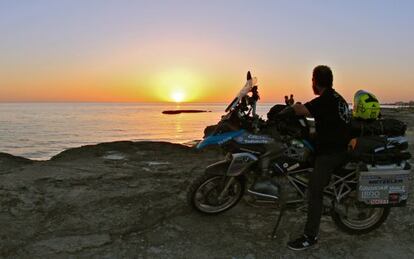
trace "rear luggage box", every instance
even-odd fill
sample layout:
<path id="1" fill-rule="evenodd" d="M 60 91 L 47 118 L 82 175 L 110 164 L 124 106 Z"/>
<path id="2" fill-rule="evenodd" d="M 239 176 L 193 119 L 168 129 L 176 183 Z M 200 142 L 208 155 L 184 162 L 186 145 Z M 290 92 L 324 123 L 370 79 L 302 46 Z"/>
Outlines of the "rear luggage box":
<path id="1" fill-rule="evenodd" d="M 359 179 L 357 188 L 358 192 L 358 200 L 369 205 L 371 205 L 405 206 L 408 197 L 411 166 L 405 162 L 398 165 L 368 166 L 368 170 L 359 172 Z"/>

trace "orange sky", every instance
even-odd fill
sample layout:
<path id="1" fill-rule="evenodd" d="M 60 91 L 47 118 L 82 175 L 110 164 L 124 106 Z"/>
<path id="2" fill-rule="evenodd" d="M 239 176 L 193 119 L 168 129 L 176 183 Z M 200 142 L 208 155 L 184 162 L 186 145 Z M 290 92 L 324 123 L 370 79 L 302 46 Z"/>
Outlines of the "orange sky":
<path id="1" fill-rule="evenodd" d="M 375 6 L 357 1 L 327 4 L 323 1 L 312 3 L 267 2 L 261 4 L 245 1 L 226 3 L 215 1 L 207 3 L 178 3 L 174 1 L 162 3 L 141 2 L 133 3 L 110 1 L 105 3 L 73 1 L 63 3 L 44 1 L 40 4 L 21 5 L 10 3 L 2 6 L 3 13 L 0 17 L 0 32 L 3 39 L 0 47 L 0 102 L 154 102 L 173 101 L 172 95 L 179 92 L 187 102 L 229 102 L 245 82 L 245 75 L 248 69 L 258 78 L 261 101 L 282 103 L 284 95 L 294 93 L 297 101 L 306 101 L 313 97 L 310 82 L 312 68 L 322 63 L 331 66 L 334 72 L 334 86 L 351 103 L 354 92 L 360 89 L 371 91 L 383 102 L 405 101 L 414 100 L 414 45 L 412 3 L 402 1 L 397 3 L 376 2 Z"/>
<path id="2" fill-rule="evenodd" d="M 287 67 L 281 65 L 274 67 L 248 65 L 246 60 L 234 61 L 230 59 L 221 64 L 222 70 L 209 68 L 204 64 L 198 64 L 198 62 L 185 62 L 180 66 L 169 64 L 151 64 L 149 69 L 141 65 L 129 64 L 102 65 L 90 64 L 89 69 L 64 68 L 65 73 L 61 71 L 27 72 L 24 77 L 17 76 L 8 78 L 2 82 L 0 101 L 81 102 L 154 102 L 173 101 L 172 96 L 174 92 L 183 92 L 185 101 L 192 102 L 226 102 L 231 100 L 245 82 L 245 75 L 248 69 L 258 78 L 261 101 L 268 102 L 282 102 L 284 95 L 294 93 L 298 101 L 305 101 L 313 97 L 311 86 L 311 73 L 313 66 L 320 63 L 302 65 L 298 64 Z M 414 99 L 414 89 L 409 87 L 400 87 L 397 92 L 390 85 L 404 84 L 403 79 L 387 78 L 369 74 L 359 75 L 352 71 L 338 67 L 331 63 L 322 62 L 331 65 L 334 71 L 335 88 L 344 95 L 348 101 L 352 102 L 353 93 L 360 89 L 364 89 L 374 92 L 381 101 L 388 102 L 402 100 L 406 101 Z M 208 64 L 214 63 L 214 60 L 208 60 Z M 386 74 L 386 70 L 378 74 Z M 201 59 L 205 61 L 208 57 Z"/>

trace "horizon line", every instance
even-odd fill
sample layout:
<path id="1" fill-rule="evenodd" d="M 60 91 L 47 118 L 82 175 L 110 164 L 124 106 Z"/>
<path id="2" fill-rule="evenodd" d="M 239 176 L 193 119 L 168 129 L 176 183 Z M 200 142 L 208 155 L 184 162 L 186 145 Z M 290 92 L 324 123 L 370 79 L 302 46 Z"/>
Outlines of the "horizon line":
<path id="1" fill-rule="evenodd" d="M 204 103 L 213 104 L 218 104 L 229 103 L 226 101 L 205 101 L 183 102 L 177 102 L 155 101 L 149 101 L 151 102 L 145 101 L 0 101 L 0 104 L 89 104 L 94 104 L 92 103 L 101 104 L 168 104 L 172 105 L 189 104 L 206 104 Z M 393 102 L 388 102 L 380 103 L 380 105 L 400 105 L 409 104 L 414 101 L 395 101 Z M 261 101 L 260 103 L 265 103 L 267 104 L 272 103 L 277 104 L 281 104 L 284 102 Z M 350 101 L 348 104 L 352 104 Z"/>

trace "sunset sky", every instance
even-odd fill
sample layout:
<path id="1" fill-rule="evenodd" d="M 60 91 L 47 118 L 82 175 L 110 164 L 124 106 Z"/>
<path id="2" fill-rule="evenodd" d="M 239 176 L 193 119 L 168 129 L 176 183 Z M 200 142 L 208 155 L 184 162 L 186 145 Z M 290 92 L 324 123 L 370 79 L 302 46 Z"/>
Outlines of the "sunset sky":
<path id="1" fill-rule="evenodd" d="M 262 101 L 271 102 L 281 102 L 285 94 L 294 93 L 297 100 L 305 101 L 313 97 L 311 87 L 311 72 L 314 65 L 323 64 L 331 66 L 334 72 L 334 86 L 351 103 L 354 92 L 360 89 L 371 91 L 383 102 L 414 100 L 414 0 L 321 1 L 301 0 L 293 1 L 232 1 L 197 1 L 163 0 L 158 1 L 90 0 L 86 1 L 52 0 L 23 1 L 6 0 L 0 2 L 0 102 L 39 102 L 43 101 L 62 102 L 125 102 L 158 102 L 179 100 L 201 102 L 213 102 L 230 101 L 245 82 L 245 74 L 249 70 L 258 78 Z"/>

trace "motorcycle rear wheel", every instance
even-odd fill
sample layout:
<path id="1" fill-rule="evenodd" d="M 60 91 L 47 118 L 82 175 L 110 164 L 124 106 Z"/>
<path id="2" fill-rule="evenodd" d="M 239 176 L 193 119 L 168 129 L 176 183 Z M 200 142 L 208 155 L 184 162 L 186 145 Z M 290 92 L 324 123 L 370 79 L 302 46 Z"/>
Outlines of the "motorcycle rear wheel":
<path id="1" fill-rule="evenodd" d="M 211 215 L 218 214 L 228 210 L 236 205 L 244 194 L 245 186 L 245 182 L 243 177 L 234 177 L 233 181 L 224 196 L 219 200 L 219 196 L 225 185 L 232 177 L 227 177 L 219 175 L 202 175 L 195 180 L 190 187 L 187 196 L 187 201 L 192 208 L 201 213 Z"/>
<path id="2" fill-rule="evenodd" d="M 382 224 L 387 218 L 390 212 L 390 207 L 382 207 L 354 206 L 354 212 L 353 216 L 347 216 L 337 212 L 333 210 L 331 216 L 334 222 L 339 228 L 345 232 L 350 234 L 357 235 L 365 234 L 374 230 L 381 226 Z"/>

